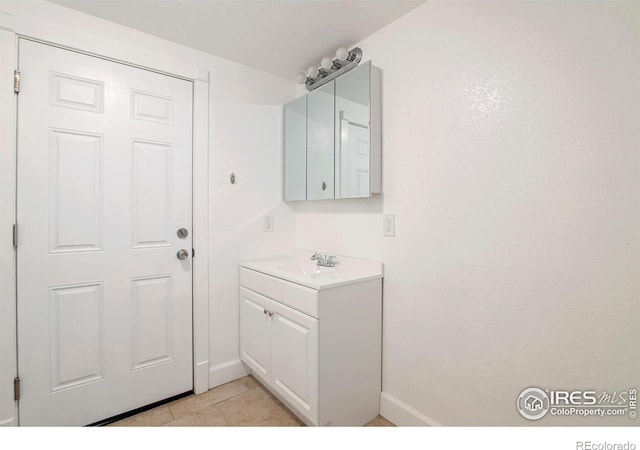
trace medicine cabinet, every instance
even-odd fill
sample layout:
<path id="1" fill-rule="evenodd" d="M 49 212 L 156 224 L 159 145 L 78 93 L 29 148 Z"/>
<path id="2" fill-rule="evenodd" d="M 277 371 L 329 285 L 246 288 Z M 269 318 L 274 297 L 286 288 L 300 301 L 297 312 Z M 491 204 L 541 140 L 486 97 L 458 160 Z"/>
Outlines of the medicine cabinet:
<path id="1" fill-rule="evenodd" d="M 284 106 L 284 201 L 369 197 L 373 194 L 381 193 L 381 147 L 380 70 L 367 62 Z"/>

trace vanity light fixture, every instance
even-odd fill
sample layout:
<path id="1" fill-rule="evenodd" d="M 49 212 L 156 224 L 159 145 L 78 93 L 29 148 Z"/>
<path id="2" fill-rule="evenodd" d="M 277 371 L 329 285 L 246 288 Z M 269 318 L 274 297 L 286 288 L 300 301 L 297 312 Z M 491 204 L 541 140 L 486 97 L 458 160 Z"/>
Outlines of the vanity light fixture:
<path id="1" fill-rule="evenodd" d="M 321 86 L 358 65 L 362 58 L 362 51 L 358 46 L 350 50 L 342 47 L 337 50 L 335 59 L 328 57 L 321 58 L 320 66 L 309 66 L 306 73 L 302 72 L 296 76 L 296 81 L 300 84 L 305 84 L 309 92 Z"/>

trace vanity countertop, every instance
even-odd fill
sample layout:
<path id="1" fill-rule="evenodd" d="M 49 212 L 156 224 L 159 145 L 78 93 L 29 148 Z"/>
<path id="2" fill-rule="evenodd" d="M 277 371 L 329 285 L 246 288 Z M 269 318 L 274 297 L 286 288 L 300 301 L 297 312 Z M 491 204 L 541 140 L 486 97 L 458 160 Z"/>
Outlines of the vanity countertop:
<path id="1" fill-rule="evenodd" d="M 259 272 L 314 289 L 319 290 L 375 279 L 383 278 L 383 262 L 340 256 L 335 257 L 335 267 L 327 267 L 317 266 L 316 262 L 311 260 L 313 251 L 295 250 L 293 255 L 288 257 L 245 262 L 241 263 L 241 267 Z"/>

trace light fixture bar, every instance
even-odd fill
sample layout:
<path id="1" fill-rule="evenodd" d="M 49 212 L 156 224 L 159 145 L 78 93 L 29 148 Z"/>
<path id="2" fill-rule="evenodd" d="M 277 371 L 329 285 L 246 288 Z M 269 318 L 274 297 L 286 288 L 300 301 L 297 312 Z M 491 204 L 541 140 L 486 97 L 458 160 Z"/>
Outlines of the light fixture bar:
<path id="1" fill-rule="evenodd" d="M 343 61 L 336 59 L 333 62 L 331 69 L 326 69 L 322 68 L 318 70 L 318 75 L 314 77 L 308 76 L 304 82 L 309 92 L 327 83 L 355 67 L 358 65 L 362 58 L 362 51 L 358 46 L 349 51 L 347 59 Z"/>

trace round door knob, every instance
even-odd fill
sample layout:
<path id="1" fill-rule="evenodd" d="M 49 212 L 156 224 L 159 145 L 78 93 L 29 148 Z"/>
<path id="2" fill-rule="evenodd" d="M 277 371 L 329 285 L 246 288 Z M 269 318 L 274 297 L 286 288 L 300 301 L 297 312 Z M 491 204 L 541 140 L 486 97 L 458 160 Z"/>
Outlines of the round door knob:
<path id="1" fill-rule="evenodd" d="M 180 249 L 177 253 L 177 258 L 180 260 L 184 260 L 188 258 L 189 254 L 189 252 L 185 249 Z"/>

